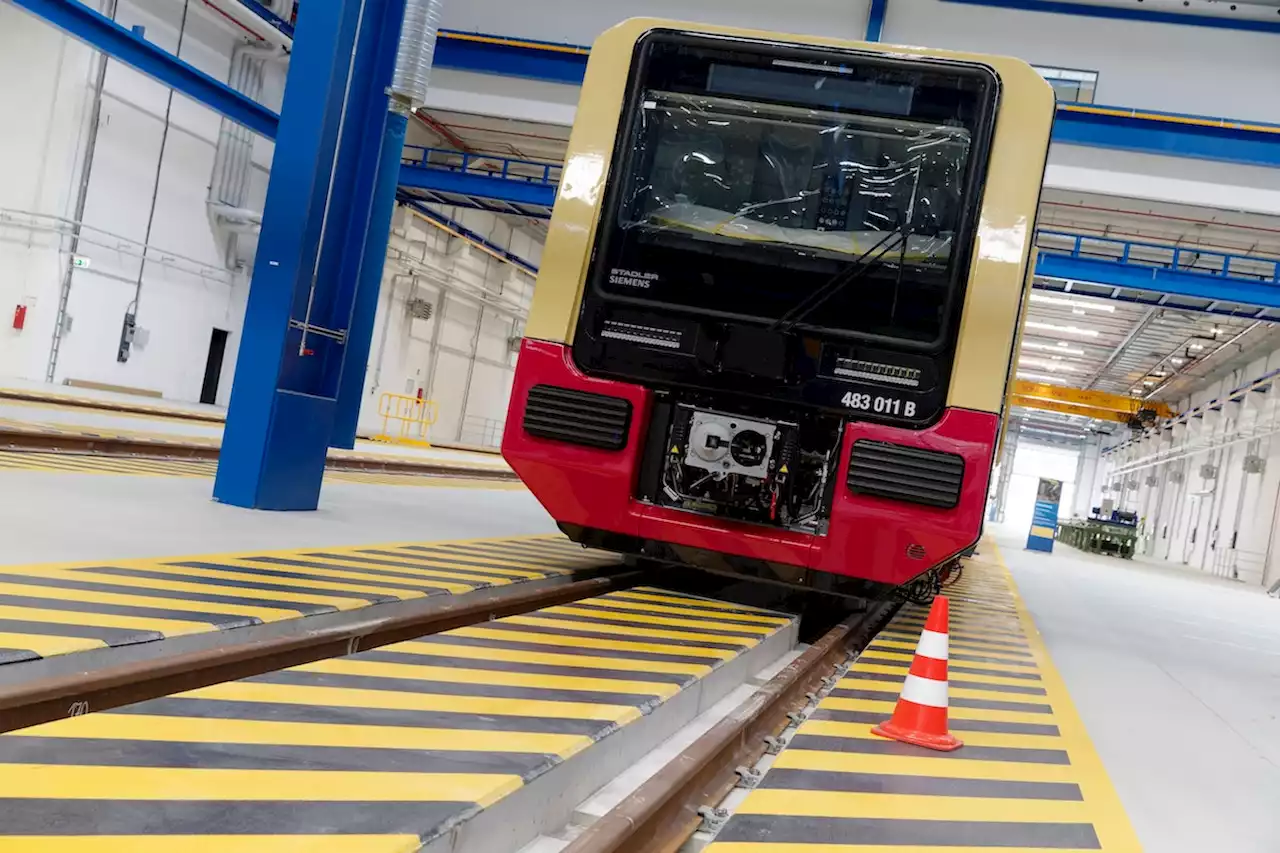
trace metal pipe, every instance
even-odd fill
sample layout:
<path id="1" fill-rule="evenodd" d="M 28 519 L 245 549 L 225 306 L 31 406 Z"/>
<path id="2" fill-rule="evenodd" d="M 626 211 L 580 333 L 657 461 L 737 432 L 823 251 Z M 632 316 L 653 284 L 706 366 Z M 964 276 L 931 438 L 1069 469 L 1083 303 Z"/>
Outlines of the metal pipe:
<path id="1" fill-rule="evenodd" d="M 139 258 L 147 258 L 152 262 L 207 279 L 211 278 L 230 284 L 230 277 L 224 270 L 216 269 L 199 260 L 170 251 L 139 243 L 117 234 L 64 217 L 8 208 L 0 208 L 0 230 L 8 228 L 19 228 L 32 232 L 46 233 L 73 238 L 80 245 L 86 244 L 100 247 L 116 254 Z M 176 261 L 186 262 L 187 268 L 173 262 Z M 152 258 L 153 254 L 160 255 L 159 260 Z"/>
<path id="2" fill-rule="evenodd" d="M 380 335 L 371 392 L 377 393 L 382 387 L 381 380 L 387 342 L 395 304 L 396 288 L 396 276 L 393 275 L 386 287 L 387 298 Z"/>
<path id="3" fill-rule="evenodd" d="M 442 14 L 443 0 L 407 0 L 397 52 L 395 71 L 390 92 L 392 104 L 391 109 L 407 116 L 412 114 L 425 102 L 437 36 Z"/>
<path id="4" fill-rule="evenodd" d="M 171 120 L 171 114 L 174 97 L 174 90 L 169 88 L 159 152 L 155 172 L 153 191 L 143 243 L 148 245 L 152 232 Z M 133 298 L 125 313 L 131 313 L 136 317 L 139 306 L 147 260 L 145 256 L 140 264 Z M 181 51 L 185 38 L 185 30 L 190 8 L 190 0 L 186 0 L 183 5 L 177 44 L 174 53 L 175 57 L 181 58 Z M 122 347 L 118 360 L 127 361 L 130 352 Z"/>
<path id="5" fill-rule="evenodd" d="M 232 25 L 233 28 L 261 42 L 263 40 L 257 34 L 228 13 L 222 10 L 209 0 L 201 0 L 203 6 L 211 10 L 217 16 Z"/>
<path id="6" fill-rule="evenodd" d="M 338 398 L 363 401 L 372 334 L 378 307 L 378 295 L 383 284 L 387 250 L 395 208 L 395 196 L 407 125 L 406 116 L 391 112 L 384 116 L 386 124 L 378 155 L 379 160 L 356 286 L 347 326 L 352 333 L 345 344 L 342 373 L 339 378 Z M 334 416 L 331 446 L 352 450 L 356 442 L 361 404 L 348 406 L 339 405 Z"/>
<path id="7" fill-rule="evenodd" d="M 1129 211 L 1124 209 L 1057 201 L 1044 200 L 1042 206 L 1063 207 L 1087 210 L 1098 212 L 1115 213 L 1136 218 L 1146 218 L 1167 220 L 1191 224 L 1280 234 L 1280 228 L 1272 228 L 1261 226 L 1231 223 L 1149 212 Z"/>
<path id="8" fill-rule="evenodd" d="M 1149 400 L 1177 377 L 1184 374 L 1193 365 L 1198 366 L 1222 352 L 1227 348 L 1235 344 L 1255 329 L 1263 325 L 1265 321 L 1255 321 L 1243 330 L 1208 353 L 1196 360 L 1188 362 L 1174 371 L 1141 399 Z M 1174 350 L 1173 354 L 1181 351 L 1181 346 L 1178 350 Z"/>
<path id="9" fill-rule="evenodd" d="M 74 269 L 74 259 L 79 250 L 81 231 L 100 124 L 102 100 L 106 72 L 109 59 L 105 53 L 99 53 L 99 59 L 89 111 L 90 115 L 83 160 L 72 219 L 74 223 L 55 316 L 45 380 L 50 383 L 54 382 L 65 324 Z M 116 0 L 104 0 L 103 13 L 110 20 L 114 22 L 117 4 Z"/>
<path id="10" fill-rule="evenodd" d="M 293 40 L 247 7 L 236 0 L 202 0 L 203 4 L 211 9 L 220 16 L 235 23 L 238 27 L 274 46 L 280 51 L 292 52 Z"/>

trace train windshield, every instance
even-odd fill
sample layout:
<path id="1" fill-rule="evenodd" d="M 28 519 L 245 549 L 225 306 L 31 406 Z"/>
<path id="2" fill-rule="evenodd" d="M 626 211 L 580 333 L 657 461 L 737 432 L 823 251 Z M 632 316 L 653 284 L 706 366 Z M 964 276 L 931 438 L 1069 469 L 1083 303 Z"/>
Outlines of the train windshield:
<path id="1" fill-rule="evenodd" d="M 606 252 L 607 274 L 598 281 L 605 294 L 702 312 L 805 326 L 926 346 L 942 341 L 954 298 L 964 285 L 959 270 L 972 239 L 974 137 L 984 92 L 965 78 L 926 81 L 890 71 L 858 75 L 848 69 L 776 60 L 761 68 L 707 58 L 692 64 L 688 50 L 672 59 L 677 72 L 664 74 L 651 56 L 649 82 L 665 84 L 636 90 L 625 158 L 630 164 L 616 201 Z"/>

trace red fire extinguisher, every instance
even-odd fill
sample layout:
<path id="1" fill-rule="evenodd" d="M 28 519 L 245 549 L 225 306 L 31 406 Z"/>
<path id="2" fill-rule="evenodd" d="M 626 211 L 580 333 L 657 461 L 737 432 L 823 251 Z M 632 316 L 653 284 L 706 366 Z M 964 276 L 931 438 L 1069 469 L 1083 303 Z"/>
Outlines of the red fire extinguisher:
<path id="1" fill-rule="evenodd" d="M 27 310 L 27 306 L 23 304 L 19 304 L 15 307 L 12 328 L 19 331 L 24 329 Z"/>

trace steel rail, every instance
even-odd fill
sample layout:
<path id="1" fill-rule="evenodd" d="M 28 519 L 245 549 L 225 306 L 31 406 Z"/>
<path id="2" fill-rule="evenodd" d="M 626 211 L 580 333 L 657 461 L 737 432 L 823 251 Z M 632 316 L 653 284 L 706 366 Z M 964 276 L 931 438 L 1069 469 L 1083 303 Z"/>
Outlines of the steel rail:
<path id="1" fill-rule="evenodd" d="M 120 457 L 125 458 L 170 459 L 218 461 L 220 449 L 217 444 L 200 444 L 160 440 L 94 435 L 86 433 L 49 433 L 32 430 L 0 428 L 0 450 Z M 518 481 L 518 476 L 512 471 L 495 467 L 467 466 L 438 462 L 416 462 L 370 457 L 357 458 L 338 456 L 327 459 L 326 471 L 357 471 L 479 480 Z"/>
<path id="2" fill-rule="evenodd" d="M 766 737 L 778 734 L 789 722 L 788 715 L 802 708 L 819 686 L 854 649 L 863 647 L 884 623 L 897 602 L 883 602 L 838 624 L 743 703 L 569 844 L 562 853 L 673 853 L 695 832 L 701 821 L 700 809 L 718 804 L 737 783 L 736 768 L 753 765 L 768 749 Z"/>
<path id="3" fill-rule="evenodd" d="M 99 411 L 145 415 L 152 418 L 186 420 L 220 425 L 225 423 L 225 418 L 217 414 L 160 407 L 104 399 L 98 400 L 88 398 L 53 396 L 16 389 L 0 389 L 0 400 L 12 400 L 35 403 L 53 407 L 62 407 L 81 408 Z"/>
<path id="4" fill-rule="evenodd" d="M 358 622 L 316 629 L 299 635 L 268 638 L 150 659 L 0 688 L 0 733 L 148 700 L 366 650 L 594 596 L 635 585 L 649 578 L 650 572 L 608 566 L 577 572 L 567 580 L 534 581 L 460 595 L 425 599 L 422 611 L 390 617 L 369 616 Z"/>

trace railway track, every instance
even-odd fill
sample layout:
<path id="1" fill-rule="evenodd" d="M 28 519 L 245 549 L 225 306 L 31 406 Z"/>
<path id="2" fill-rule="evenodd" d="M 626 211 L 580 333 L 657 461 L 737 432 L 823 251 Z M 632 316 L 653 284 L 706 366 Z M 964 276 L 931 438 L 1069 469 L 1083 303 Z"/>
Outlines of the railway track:
<path id="1" fill-rule="evenodd" d="M 579 571 L 567 576 L 451 596 L 426 598 L 415 612 L 380 617 L 375 614 L 351 622 L 312 629 L 294 635 L 263 638 L 52 677 L 0 687 L 0 733 L 118 707 L 372 649 L 630 588 L 652 579 L 653 571 L 610 566 Z"/>
<path id="2" fill-rule="evenodd" d="M 837 624 L 743 703 L 570 843 L 562 853 L 672 853 L 693 836 L 705 819 L 722 822 L 727 815 L 716 813 L 716 807 L 759 759 L 781 743 L 777 738 L 826 685 L 833 685 L 848 656 L 864 647 L 893 614 L 898 602 L 882 602 Z"/>
<path id="3" fill-rule="evenodd" d="M 700 713 L 702 692 L 678 688 L 705 681 L 711 705 L 796 642 L 797 617 L 663 589 L 687 586 L 659 566 L 601 565 L 555 578 L 420 600 L 412 611 L 353 611 L 345 621 L 178 652 L 156 645 L 148 658 L 86 666 L 0 687 L 0 753 L 22 763 L 25 745 L 48 744 L 42 760 L 73 776 L 79 763 L 97 774 L 140 765 L 182 777 L 181 767 L 274 767 L 309 748 L 322 763 L 342 760 L 319 729 L 285 729 L 286 720 L 354 725 L 341 741 L 360 768 L 376 775 L 389 753 L 358 749 L 368 739 L 415 756 L 416 765 L 447 780 L 461 769 L 489 780 L 469 762 L 530 762 L 532 752 L 553 751 L 523 785 L 546 773 L 534 798 L 563 799 L 556 808 L 528 810 L 516 794 L 483 810 L 460 849 L 472 852 L 519 848 L 514 835 L 535 836 L 569 819 L 573 803 L 611 780 Z M 879 603 L 840 622 L 570 845 L 569 853 L 675 851 L 740 781 L 809 704 L 834 683 L 850 653 L 865 646 L 891 615 L 896 603 Z M 581 728 L 591 741 L 614 733 L 604 754 L 558 768 L 574 751 L 553 740 L 534 748 L 528 741 L 544 729 L 556 739 Z M 288 689 L 329 690 L 315 699 L 321 707 L 265 710 Z M 437 726 L 465 728 L 427 754 L 412 752 L 444 731 Z M 188 727 L 194 718 L 231 728 L 214 739 Z M 423 849 L 434 853 L 444 841 L 433 837 L 432 819 L 422 818 Z M 401 725 L 405 742 L 380 740 L 383 725 Z M 493 740 L 491 758 L 454 758 Z M 177 832 L 161 812 L 148 831 Z M 68 820 L 88 820 L 86 832 L 99 825 L 69 805 Z M 627 699 L 628 692 L 667 698 L 670 702 Z M 208 832 L 226 832 L 226 822 L 210 817 Z M 130 729 L 130 721 L 143 719 L 156 729 Z M 725 666 L 690 666 L 700 661 L 723 661 Z M 221 722 L 220 706 L 238 708 Z M 586 656 L 563 653 L 581 643 Z M 418 722 L 405 713 L 429 715 Z"/>
<path id="4" fill-rule="evenodd" d="M 142 415 L 150 417 L 189 421 L 219 425 L 225 422 L 225 417 L 205 412 L 103 399 L 44 394 L 36 392 L 29 392 L 18 389 L 0 389 L 0 400 L 9 400 L 32 403 L 54 407 L 61 407 L 105 412 Z"/>
<path id="5" fill-rule="evenodd" d="M 0 428 L 0 450 L 148 459 L 216 461 L 219 457 L 219 447 L 215 444 L 203 444 L 78 433 L 51 433 L 28 430 Z M 386 458 L 334 456 L 328 459 L 326 466 L 328 470 L 369 472 L 512 482 L 519 480 L 513 471 L 496 467 L 462 466 L 430 461 L 412 462 Z"/>

